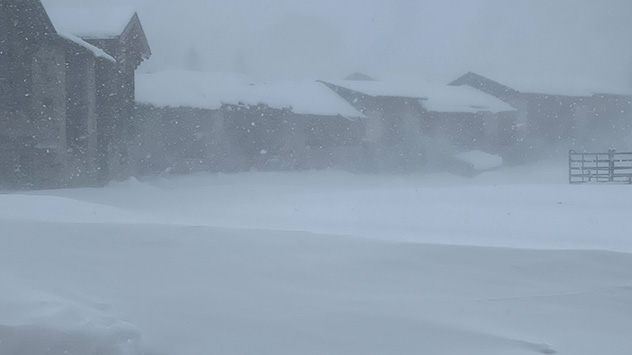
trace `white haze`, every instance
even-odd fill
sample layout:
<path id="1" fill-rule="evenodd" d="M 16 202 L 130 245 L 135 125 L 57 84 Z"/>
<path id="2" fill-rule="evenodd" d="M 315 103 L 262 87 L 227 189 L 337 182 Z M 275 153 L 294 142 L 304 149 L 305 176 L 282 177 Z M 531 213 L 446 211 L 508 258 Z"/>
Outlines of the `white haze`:
<path id="1" fill-rule="evenodd" d="M 632 2 L 628 0 L 593 1 L 575 0 L 462 0 L 448 1 L 330 0 L 308 1 L 284 0 L 242 0 L 220 1 L 192 0 L 46 0 L 45 4 L 52 7 L 123 4 L 137 7 L 154 53 L 153 57 L 140 68 L 144 72 L 186 67 L 190 53 L 197 53 L 199 69 L 207 71 L 240 72 L 261 80 L 282 77 L 303 78 L 339 78 L 355 71 L 361 71 L 378 78 L 411 77 L 448 81 L 468 71 L 479 71 L 499 77 L 558 78 L 562 80 L 570 78 L 621 87 L 632 86 Z"/>
<path id="2" fill-rule="evenodd" d="M 566 158 L 529 165 L 504 166 L 469 179 L 445 174 L 359 174 L 337 171 L 202 173 L 179 176 L 164 175 L 111 183 L 105 187 L 0 193 L 0 355 L 129 355 L 286 354 L 379 355 L 387 354 L 478 355 L 628 355 L 632 346 L 632 202 L 631 185 L 569 185 Z M 495 77 L 573 79 L 589 81 L 599 86 L 632 86 L 632 0 L 238 0 L 46 0 L 47 7 L 121 5 L 137 7 L 154 56 L 139 69 L 140 73 L 190 67 L 209 72 L 239 72 L 263 81 L 280 78 L 340 78 L 358 70 L 379 79 L 418 78 L 447 82 L 470 70 Z M 595 142 L 606 146 L 615 140 L 610 137 Z"/>

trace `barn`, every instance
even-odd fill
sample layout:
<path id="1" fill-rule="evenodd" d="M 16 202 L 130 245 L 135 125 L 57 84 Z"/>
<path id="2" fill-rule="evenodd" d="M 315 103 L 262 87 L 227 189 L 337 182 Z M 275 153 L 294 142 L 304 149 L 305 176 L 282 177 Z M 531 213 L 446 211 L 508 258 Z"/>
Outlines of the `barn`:
<path id="1" fill-rule="evenodd" d="M 356 75 L 345 80 L 323 82 L 327 86 L 346 100 L 366 116 L 364 123 L 365 130 L 363 138 L 368 170 L 413 170 L 426 167 L 434 161 L 444 159 L 460 152 L 476 149 L 501 154 L 514 144 L 514 130 L 516 115 L 516 110 L 499 99 L 470 88 L 453 87 L 421 81 L 388 81 L 366 80 L 366 77 Z M 359 77 L 361 80 L 348 80 Z"/>
<path id="2" fill-rule="evenodd" d="M 151 54 L 136 14 L 132 12 L 118 34 L 110 32 L 103 35 L 88 36 L 72 25 L 74 21 L 87 27 L 101 25 L 116 18 L 98 12 L 75 14 L 65 11 L 56 17 L 51 16 L 39 0 L 3 0 L 0 5 L 0 91 L 0 184 L 7 187 L 56 187 L 98 184 L 121 172 L 125 155 L 123 128 L 133 118 L 134 86 L 133 72 L 140 62 Z"/>
<path id="3" fill-rule="evenodd" d="M 539 158 L 546 149 L 559 148 L 564 151 L 575 149 L 579 151 L 594 149 L 608 149 L 621 143 L 632 134 L 632 90 L 594 83 L 583 83 L 576 80 L 556 80 L 551 83 L 539 80 L 536 86 L 532 81 L 508 78 L 502 83 L 473 72 L 469 72 L 449 84 L 455 86 L 469 86 L 500 99 L 518 110 L 518 134 L 523 144 L 525 158 Z"/>
<path id="4" fill-rule="evenodd" d="M 361 124 L 358 120 L 364 116 L 345 101 L 322 84 L 312 81 L 291 81 L 264 83 L 256 83 L 239 74 L 180 71 L 168 71 L 141 75 L 137 79 L 137 120 L 141 126 L 136 159 L 140 174 L 168 171 L 180 172 L 199 171 L 239 171 L 253 169 L 266 170 L 305 169 L 335 167 L 347 168 L 356 163 L 359 152 Z"/>

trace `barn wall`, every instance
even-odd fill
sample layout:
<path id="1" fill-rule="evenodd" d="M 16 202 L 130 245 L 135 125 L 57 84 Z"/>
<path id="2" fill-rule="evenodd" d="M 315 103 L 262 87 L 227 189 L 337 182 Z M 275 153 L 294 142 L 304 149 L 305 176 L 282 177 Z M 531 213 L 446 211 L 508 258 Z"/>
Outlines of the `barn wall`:
<path id="1" fill-rule="evenodd" d="M 42 46 L 50 43 L 45 31 L 46 27 L 39 24 L 32 2 L 15 2 L 1 2 L 2 10 L 0 14 L 3 18 L 0 24 L 1 31 L 0 38 L 2 42 L 0 58 L 0 84 L 3 88 L 0 92 L 0 146 L 0 185 L 20 187 L 27 187 L 32 186 L 36 183 L 33 178 L 39 167 L 35 159 L 35 146 L 40 132 L 34 124 L 42 122 L 34 119 L 34 113 L 40 111 L 33 94 L 35 87 L 32 80 L 35 54 Z"/>
<path id="2" fill-rule="evenodd" d="M 116 94 L 116 81 L 112 75 L 116 65 L 104 59 L 97 59 L 96 66 L 96 78 L 97 92 L 96 97 L 97 125 L 97 160 L 99 174 L 98 179 L 100 183 L 105 183 L 113 178 L 119 165 L 119 161 L 115 147 L 120 129 L 118 125 L 119 112 L 117 102 L 118 98 Z"/>
<path id="3" fill-rule="evenodd" d="M 34 137 L 33 156 L 33 168 L 34 184 L 40 186 L 58 186 L 66 184 L 68 180 L 68 169 L 66 127 L 66 75 L 65 52 L 59 45 L 45 44 L 35 53 L 32 62 L 32 86 L 31 113 L 29 118 L 22 127 L 22 136 Z"/>
<path id="4" fill-rule="evenodd" d="M 5 5 L 0 5 L 0 120 L 7 115 L 9 101 L 11 101 L 11 97 L 9 81 L 10 66 L 9 43 L 10 39 L 9 28 L 10 30 L 8 12 L 2 7 Z"/>
<path id="5" fill-rule="evenodd" d="M 210 110 L 185 107 L 171 108 L 159 108 L 149 105 L 138 105 L 136 109 L 137 136 L 133 143 L 134 149 L 131 155 L 134 175 L 153 175 L 167 172 L 176 173 L 185 173 L 197 171 L 226 171 L 230 169 L 230 148 L 224 126 L 224 116 L 221 110 Z"/>
<path id="6" fill-rule="evenodd" d="M 66 138 L 71 160 L 70 165 L 70 174 L 73 184 L 87 185 L 96 183 L 97 165 L 97 118 L 95 57 L 84 51 L 77 51 L 70 49 L 67 54 L 67 67 L 66 84 L 67 98 L 66 111 L 67 115 Z"/>
<path id="7" fill-rule="evenodd" d="M 118 39 L 95 40 L 94 44 L 118 59 L 116 65 L 103 58 L 97 58 L 89 51 L 58 36 L 41 3 L 36 0 L 3 0 L 0 4 L 0 162 L 0 186 L 31 187 L 48 187 L 92 185 L 97 181 L 104 183 L 115 177 L 129 177 L 129 162 L 130 142 L 136 136 L 135 122 L 134 71 L 140 61 L 150 55 L 146 42 L 141 41 L 142 51 L 134 54 L 135 48 L 123 48 L 124 44 Z"/>
<path id="8" fill-rule="evenodd" d="M 139 63 L 133 48 L 126 47 L 119 37 L 110 39 L 87 39 L 88 42 L 102 49 L 108 54 L 116 59 L 116 65 L 102 60 L 97 66 L 98 99 L 97 104 L 99 140 L 98 147 L 100 179 L 103 183 L 113 178 L 124 179 L 132 175 L 133 171 L 130 161 L 132 157 L 134 148 L 130 144 L 134 141 L 137 129 L 135 121 L 135 69 Z"/>

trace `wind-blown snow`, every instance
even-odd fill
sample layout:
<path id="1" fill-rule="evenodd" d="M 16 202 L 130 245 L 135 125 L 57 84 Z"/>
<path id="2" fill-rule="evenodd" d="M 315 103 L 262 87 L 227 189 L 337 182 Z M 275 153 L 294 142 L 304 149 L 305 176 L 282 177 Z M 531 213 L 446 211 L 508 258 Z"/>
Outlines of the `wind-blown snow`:
<path id="1" fill-rule="evenodd" d="M 244 354 L 522 354 L 625 355 L 632 346 L 632 254 L 631 188 L 626 185 L 567 185 L 564 161 L 545 167 L 506 168 L 482 174 L 471 180 L 444 174 L 420 176 L 360 175 L 338 172 L 206 174 L 114 183 L 103 189 L 80 189 L 0 194 L 0 353 L 4 355 L 31 354 L 109 355 Z"/>
<path id="2" fill-rule="evenodd" d="M 56 29 L 63 32 L 72 34 L 85 39 L 96 38 L 112 38 L 120 36 L 135 14 L 135 9 L 131 8 L 116 6 L 111 7 L 74 7 L 60 8 L 52 7 L 47 9 L 48 14 Z"/>
<path id="3" fill-rule="evenodd" d="M 494 169 L 499 167 L 503 164 L 503 160 L 501 156 L 496 155 L 476 150 L 472 150 L 474 151 L 463 152 L 455 155 L 455 158 L 467 163 L 471 164 L 475 170 L 482 171 Z"/>
<path id="4" fill-rule="evenodd" d="M 411 82 L 395 81 L 390 82 L 374 81 L 363 81 L 342 80 L 338 81 L 331 81 L 329 83 L 361 93 L 372 96 L 381 97 L 398 97 L 418 99 L 422 99 L 421 103 L 428 111 L 439 112 L 469 112 L 473 113 L 482 112 L 489 112 L 493 113 L 515 111 L 517 110 L 504 102 L 492 96 L 470 87 L 458 86 L 440 85 L 422 81 Z"/>
<path id="5" fill-rule="evenodd" d="M 314 81 L 283 81 L 267 83 L 252 83 L 244 75 L 223 73 L 207 73 L 188 71 L 165 71 L 148 74 L 138 74 L 136 80 L 136 97 L 138 102 L 153 105 L 159 107 L 178 107 L 182 106 L 211 109 L 218 109 L 224 104 L 242 104 L 253 105 L 264 104 L 272 108 L 283 109 L 288 109 L 297 114 L 304 114 L 328 116 L 341 116 L 351 118 L 363 117 L 363 115 L 332 91 L 322 84 Z"/>

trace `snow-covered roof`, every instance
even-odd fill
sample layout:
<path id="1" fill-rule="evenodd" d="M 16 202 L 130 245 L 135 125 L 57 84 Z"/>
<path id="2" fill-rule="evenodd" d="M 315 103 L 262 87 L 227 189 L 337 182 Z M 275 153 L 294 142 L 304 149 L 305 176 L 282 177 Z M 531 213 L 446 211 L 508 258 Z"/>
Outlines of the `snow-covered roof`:
<path id="1" fill-rule="evenodd" d="M 363 115 L 347 102 L 324 85 L 315 81 L 286 81 L 282 82 L 270 83 L 259 85 L 250 86 L 251 91 L 249 97 L 242 101 L 248 104 L 266 103 L 269 107 L 291 107 L 293 112 L 299 114 L 308 114 L 328 116 L 340 116 L 352 118 L 363 117 Z"/>
<path id="2" fill-rule="evenodd" d="M 584 76 L 580 75 L 569 76 L 559 75 L 547 75 L 543 73 L 490 73 L 483 71 L 474 71 L 474 73 L 522 93 L 527 93 L 566 96 L 590 96 L 598 94 L 606 94 L 627 96 L 632 95 L 632 87 L 624 80 L 617 82 L 605 78 L 593 77 L 588 74 Z"/>
<path id="3" fill-rule="evenodd" d="M 538 80 L 534 79 L 528 79 L 522 80 L 517 78 L 513 78 L 506 80 L 503 78 L 500 82 L 504 85 L 514 89 L 523 93 L 531 93 L 551 95 L 574 96 L 591 96 L 600 94 L 617 95 L 627 96 L 632 95 L 632 88 L 617 85 L 617 84 L 593 82 L 576 78 L 558 82 L 545 79 Z"/>
<path id="4" fill-rule="evenodd" d="M 330 82 L 331 84 L 371 96 L 382 97 L 400 97 L 418 99 L 422 99 L 422 104 L 428 111 L 439 112 L 489 112 L 494 113 L 512 111 L 517 110 L 504 102 L 492 96 L 470 87 L 453 86 L 436 84 L 425 81 L 405 82 L 362 81 L 342 80 Z"/>
<path id="5" fill-rule="evenodd" d="M 297 114 L 306 114 L 326 116 L 341 116 L 349 118 L 358 118 L 364 116 L 339 96 L 322 84 L 314 81 L 289 81 L 270 83 L 261 83 L 253 84 L 245 76 L 231 73 L 211 73 L 184 71 L 166 71 L 156 73 L 136 75 L 136 102 L 162 107 L 191 107 L 211 109 L 218 109 L 224 104 L 236 105 L 240 104 L 253 105 L 264 104 L 272 108 L 283 109 L 288 109 Z"/>
<path id="6" fill-rule="evenodd" d="M 126 7 L 83 7 L 81 8 L 51 8 L 47 11 L 56 29 L 65 33 L 69 33 L 82 38 L 113 38 L 121 35 L 128 24 L 135 14 L 135 9 Z"/>
<path id="7" fill-rule="evenodd" d="M 221 107 L 224 100 L 232 96 L 238 96 L 244 86 L 248 85 L 248 79 L 242 75 L 222 73 L 208 73 L 188 71 L 164 71 L 148 74 L 137 74 L 135 87 L 136 93 L 136 101 L 140 103 L 149 104 L 159 107 L 189 107 L 209 109 L 217 109 Z"/>
<path id="8" fill-rule="evenodd" d="M 486 112 L 494 113 L 516 111 L 516 109 L 499 99 L 468 86 L 458 87 L 443 85 L 438 85 L 428 92 L 427 99 L 422 101 L 422 105 L 429 111 L 436 112 L 465 112 L 469 113 Z"/>
<path id="9" fill-rule="evenodd" d="M 86 42 L 80 38 L 72 34 L 58 31 L 58 35 L 88 50 L 93 53 L 97 57 L 104 58 L 112 62 L 116 62 L 116 60 L 112 57 L 99 48 L 96 47 Z"/>

